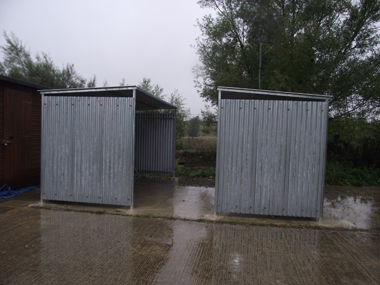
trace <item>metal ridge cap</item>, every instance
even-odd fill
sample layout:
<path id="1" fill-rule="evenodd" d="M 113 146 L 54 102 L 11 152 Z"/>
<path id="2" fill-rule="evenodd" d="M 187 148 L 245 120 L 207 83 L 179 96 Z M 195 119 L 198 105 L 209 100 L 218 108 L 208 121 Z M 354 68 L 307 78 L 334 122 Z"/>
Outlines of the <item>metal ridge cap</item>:
<path id="1" fill-rule="evenodd" d="M 70 88 L 56 89 L 38 90 L 40 93 L 47 94 L 70 93 L 79 93 L 93 91 L 93 92 L 110 91 L 117 91 L 130 90 L 137 89 L 137 86 L 131 85 L 133 86 L 120 86 L 104 87 L 78 88 Z"/>
<path id="2" fill-rule="evenodd" d="M 132 86 L 124 86 L 102 87 L 80 88 L 51 89 L 49 90 L 38 90 L 41 94 L 45 95 L 68 94 L 82 93 L 95 92 L 105 92 L 133 90 L 136 90 L 142 93 L 152 99 L 165 105 L 165 107 L 157 108 L 160 109 L 177 109 L 177 107 L 159 98 L 139 87 L 135 85 L 130 85 Z M 136 94 L 136 100 L 139 101 L 137 97 L 138 97 L 138 94 Z"/>
<path id="3" fill-rule="evenodd" d="M 288 97 L 305 98 L 313 98 L 318 99 L 331 100 L 333 97 L 333 95 L 314 94 L 310 93 L 301 93 L 297 92 L 281 91 L 270 90 L 256 89 L 234 87 L 218 86 L 217 90 L 222 92 L 224 91 L 240 93 L 256 94 L 274 96 L 284 96 Z"/>
<path id="4" fill-rule="evenodd" d="M 3 80 L 9 82 L 26 86 L 36 88 L 36 89 L 38 88 L 43 89 L 41 88 L 48 89 L 53 89 L 50 87 L 46 86 L 23 80 L 7 76 L 1 75 L 0 76 L 0 80 Z"/>

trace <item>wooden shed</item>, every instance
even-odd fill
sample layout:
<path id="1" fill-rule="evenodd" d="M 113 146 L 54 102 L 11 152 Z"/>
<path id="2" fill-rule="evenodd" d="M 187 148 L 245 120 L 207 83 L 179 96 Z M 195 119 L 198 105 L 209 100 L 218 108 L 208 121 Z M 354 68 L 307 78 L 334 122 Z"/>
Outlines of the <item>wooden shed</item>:
<path id="1" fill-rule="evenodd" d="M 6 184 L 14 189 L 39 184 L 40 180 L 40 162 L 41 140 L 41 94 L 36 90 L 49 89 L 47 87 L 16 79 L 0 75 L 0 140 L 1 144 L 0 149 L 0 186 Z"/>

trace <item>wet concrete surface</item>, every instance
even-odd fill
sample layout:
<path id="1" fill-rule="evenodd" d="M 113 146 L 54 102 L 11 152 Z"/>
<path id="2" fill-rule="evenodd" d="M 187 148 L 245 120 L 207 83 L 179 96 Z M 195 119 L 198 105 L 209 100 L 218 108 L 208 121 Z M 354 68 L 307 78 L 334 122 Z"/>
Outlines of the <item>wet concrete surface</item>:
<path id="1" fill-rule="evenodd" d="M 320 222 L 303 219 L 220 214 L 216 219 L 213 215 L 214 184 L 209 180 L 176 180 L 156 178 L 135 180 L 135 207 L 132 212 L 128 207 L 50 202 L 39 205 L 40 193 L 34 190 L 11 199 L 0 200 L 0 284 L 380 284 L 380 187 L 346 187 L 326 186 L 324 216 Z M 232 225 L 234 221 L 260 224 L 268 226 Z M 222 221 L 218 223 L 189 221 L 198 219 Z M 318 225 L 321 229 L 296 227 Z M 357 231 L 353 229 L 363 229 L 371 231 Z M 150 215 L 157 218 L 145 218 Z"/>
<path id="2" fill-rule="evenodd" d="M 364 232 L 248 226 L 175 220 L 60 211 L 20 207 L 0 215 L 0 284 L 380 284 L 380 234 L 376 232 Z"/>
<path id="3" fill-rule="evenodd" d="M 34 191 L 27 192 L 17 196 L 10 199 L 0 199 L 0 214 L 22 207 L 25 207 L 31 204 L 39 203 L 37 202 L 40 201 L 40 191 L 36 191 L 32 190 Z"/>
<path id="4" fill-rule="evenodd" d="M 43 207 L 47 208 L 94 212 L 103 211 L 113 214 L 124 215 L 161 217 L 189 220 L 204 220 L 222 222 L 297 227 L 304 227 L 345 229 L 380 230 L 380 187 L 366 187 L 326 186 L 323 217 L 318 221 L 306 218 L 264 216 L 221 213 L 214 215 L 214 181 L 209 179 L 172 179 L 157 177 L 153 178 L 145 178 L 135 179 L 134 209 L 131 211 L 129 207 L 122 207 L 102 205 L 45 201 Z M 41 205 L 34 203 L 33 207 L 40 207 Z"/>

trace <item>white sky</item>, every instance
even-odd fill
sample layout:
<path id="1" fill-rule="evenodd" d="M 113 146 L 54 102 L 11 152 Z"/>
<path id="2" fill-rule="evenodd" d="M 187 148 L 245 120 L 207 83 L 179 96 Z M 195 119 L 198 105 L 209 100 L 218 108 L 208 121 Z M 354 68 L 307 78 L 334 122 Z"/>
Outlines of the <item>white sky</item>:
<path id="1" fill-rule="evenodd" d="M 109 0 L 105 1 L 95 0 L 67 0 L 63 1 L 41 0 L 0 0 L 0 28 L 9 34 L 13 32 L 31 51 L 33 55 L 42 51 L 48 53 L 56 65 L 61 67 L 67 63 L 73 63 L 78 73 L 88 79 L 95 74 L 97 78 L 97 86 L 102 86 L 106 79 L 109 86 L 117 86 L 124 77 L 128 85 L 137 85 L 142 81 L 143 77 L 150 78 L 153 84 L 158 84 L 164 88 L 164 94 L 170 94 L 177 88 L 180 94 L 186 98 L 186 102 L 193 115 L 198 115 L 204 104 L 194 87 L 192 68 L 199 62 L 195 47 L 196 39 L 201 34 L 199 28 L 195 26 L 198 20 L 213 11 L 200 8 L 196 0 Z M 5 41 L 1 33 L 0 40 L 0 45 L 4 45 Z"/>

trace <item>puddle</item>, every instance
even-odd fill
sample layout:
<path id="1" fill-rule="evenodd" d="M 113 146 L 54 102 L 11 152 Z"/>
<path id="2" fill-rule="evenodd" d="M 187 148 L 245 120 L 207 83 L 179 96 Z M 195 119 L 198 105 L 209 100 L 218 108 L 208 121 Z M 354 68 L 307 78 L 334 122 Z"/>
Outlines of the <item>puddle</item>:
<path id="1" fill-rule="evenodd" d="M 203 218 L 204 216 L 214 212 L 214 199 L 215 189 L 213 188 L 198 187 L 188 186 L 179 186 L 174 196 L 173 202 L 174 214 L 173 216 L 177 218 L 190 219 L 196 219 Z"/>
<path id="2" fill-rule="evenodd" d="M 159 178 L 143 178 L 135 181 L 135 196 L 133 213 L 136 215 L 144 215 L 164 217 L 171 217 L 183 219 L 199 219 L 214 212 L 214 198 L 215 188 L 198 186 L 201 182 L 199 179 L 190 184 L 197 186 L 188 186 L 189 183 L 184 183 L 183 179 L 180 183 L 177 179 L 166 179 L 157 177 Z M 208 179 L 203 181 L 209 183 Z"/>
<path id="3" fill-rule="evenodd" d="M 325 192 L 323 219 L 319 221 L 304 218 L 251 215 L 220 213 L 214 217 L 214 200 L 215 190 L 212 179 L 177 179 L 157 177 L 135 179 L 134 208 L 132 212 L 128 207 L 111 206 L 96 204 L 89 204 L 58 202 L 47 203 L 43 204 L 48 208 L 63 210 L 98 212 L 103 212 L 112 214 L 164 217 L 191 220 L 205 219 L 205 220 L 229 222 L 239 222 L 296 227 L 320 227 L 339 228 L 380 230 L 380 187 L 361 187 L 327 186 Z M 0 203 L 0 215 L 9 211 L 35 203 L 39 200 L 39 192 L 32 191 Z M 35 208 L 40 205 L 34 204 Z"/>
<path id="4" fill-rule="evenodd" d="M 252 222 L 259 223 L 272 223 L 270 224 L 284 223 L 293 226 L 312 226 L 331 227 L 355 229 L 373 229 L 380 230 L 380 187 L 355 187 L 327 186 L 325 191 L 324 208 L 323 218 L 319 221 L 290 217 L 279 217 L 251 215 L 244 215 L 223 213 L 216 217 L 214 216 L 214 201 L 215 189 L 210 179 L 198 179 L 194 180 L 188 179 L 167 179 L 156 177 L 158 178 L 147 178 L 136 180 L 135 185 L 135 191 L 134 214 L 164 217 L 171 217 L 183 219 L 199 219 Z"/>
<path id="5" fill-rule="evenodd" d="M 380 187 L 357 187 L 331 186 L 327 186 L 325 192 L 324 207 L 324 211 L 322 220 L 326 223 L 340 223 L 344 226 L 352 228 L 371 229 L 375 229 L 380 230 Z"/>

